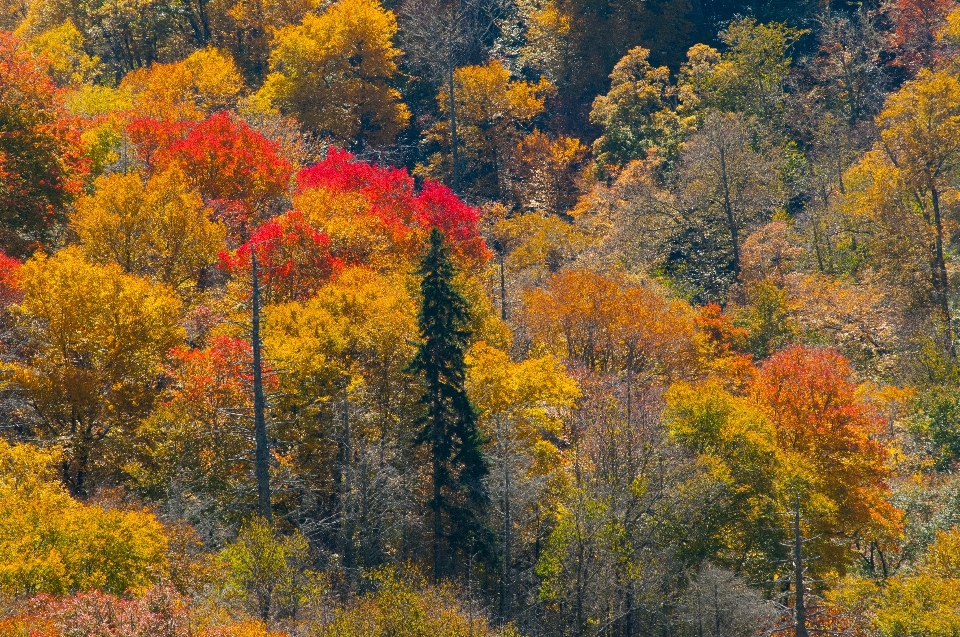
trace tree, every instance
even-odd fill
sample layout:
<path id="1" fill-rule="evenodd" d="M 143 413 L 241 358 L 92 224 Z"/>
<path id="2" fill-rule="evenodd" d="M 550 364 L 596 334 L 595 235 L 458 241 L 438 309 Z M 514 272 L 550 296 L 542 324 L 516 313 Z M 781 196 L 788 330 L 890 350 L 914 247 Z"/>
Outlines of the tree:
<path id="1" fill-rule="evenodd" d="M 522 80 L 511 80 L 509 71 L 497 60 L 486 64 L 460 67 L 453 74 L 453 103 L 443 91 L 437 97 L 439 109 L 448 118 L 438 122 L 427 134 L 427 140 L 440 142 L 449 149 L 449 153 L 436 152 L 415 172 L 438 179 L 447 176 L 453 186 L 453 170 L 454 146 L 451 122 L 456 118 L 458 164 L 456 169 L 457 181 L 466 192 L 490 198 L 502 198 L 509 190 L 516 148 L 521 139 L 521 129 L 543 111 L 546 96 L 554 88 L 543 78 L 536 84 Z"/>
<path id="2" fill-rule="evenodd" d="M 242 79 L 232 58 L 219 49 L 209 48 L 193 53 L 180 63 L 154 64 L 149 67 L 135 70 L 125 75 L 119 88 L 130 92 L 132 99 L 131 109 L 140 117 L 177 120 L 201 120 L 213 113 L 234 107 L 243 85 Z"/>
<path id="3" fill-rule="evenodd" d="M 834 350 L 791 346 L 773 355 L 762 364 L 746 388 L 746 395 L 735 396 L 714 381 L 699 385 L 675 384 L 668 393 L 666 418 L 671 434 L 701 456 L 726 492 L 708 533 L 722 563 L 746 570 L 767 581 L 804 579 L 834 570 L 843 572 L 852 561 L 854 546 L 870 545 L 882 554 L 899 527 L 901 515 L 889 502 L 887 448 L 876 438 L 882 423 L 872 408 L 857 396 L 857 386 L 851 381 L 849 363 Z M 791 536 L 793 551 L 800 551 L 808 573 L 792 569 L 802 567 L 799 559 L 790 565 L 785 549 Z M 789 514 L 789 523 L 769 524 L 772 517 Z"/>
<path id="4" fill-rule="evenodd" d="M 293 170 L 289 162 L 278 155 L 279 145 L 270 141 L 241 121 L 236 120 L 226 112 L 219 112 L 200 122 L 171 123 L 145 118 L 136 119 L 127 128 L 137 146 L 141 156 L 156 172 L 174 164 L 179 166 L 191 186 L 206 200 L 238 201 L 242 204 L 247 215 L 252 215 L 254 220 L 267 212 L 272 201 L 286 193 Z"/>
<path id="5" fill-rule="evenodd" d="M 506 14 L 506 6 L 494 0 L 413 0 L 404 4 L 401 14 L 403 44 L 414 68 L 422 72 L 434 86 L 443 87 L 437 99 L 446 103 L 447 131 L 449 135 L 449 187 L 459 195 L 461 188 L 461 175 L 458 109 L 455 96 L 455 70 L 466 62 L 481 62 L 489 45 L 489 35 L 498 20 Z"/>
<path id="6" fill-rule="evenodd" d="M 651 379 L 667 379 L 682 376 L 691 362 L 693 331 L 692 319 L 684 303 L 669 300 L 650 287 L 632 282 L 622 274 L 604 275 L 585 269 L 565 269 L 551 276 L 544 287 L 530 291 L 525 297 L 525 321 L 535 344 L 572 364 L 576 364 L 598 373 L 622 374 L 629 389 Z"/>
<path id="7" fill-rule="evenodd" d="M 167 352 L 183 340 L 183 330 L 178 324 L 181 302 L 169 287 L 127 274 L 117 265 L 91 265 L 77 248 L 68 248 L 51 257 L 38 253 L 20 268 L 24 301 L 16 308 L 20 318 L 19 333 L 28 355 L 10 365 L 10 387 L 19 393 L 31 408 L 37 419 L 29 425 L 29 435 L 44 440 L 58 440 L 66 450 L 60 467 L 63 480 L 74 495 L 87 495 L 99 480 L 122 473 L 120 457 L 132 457 L 139 424 L 149 414 L 159 389 L 155 383 Z"/>
<path id="8" fill-rule="evenodd" d="M 719 565 L 748 573 L 758 580 L 771 581 L 777 573 L 778 565 L 786 556 L 783 544 L 787 537 L 783 525 L 770 524 L 780 510 L 777 498 L 777 446 L 776 431 L 761 409 L 747 399 L 730 394 L 716 381 L 698 384 L 675 383 L 666 394 L 665 421 L 671 436 L 704 459 L 708 472 L 721 489 L 720 501 L 711 505 L 710 525 L 704 529 L 706 552 Z"/>
<path id="9" fill-rule="evenodd" d="M 665 158 L 671 158 L 676 154 L 681 126 L 673 111 L 676 91 L 670 82 L 670 71 L 666 66 L 654 67 L 649 63 L 650 50 L 635 46 L 614 66 L 609 93 L 595 98 L 590 115 L 591 122 L 603 128 L 603 134 L 593 142 L 593 152 L 599 167 L 620 167 L 635 159 L 644 159 L 650 150 Z"/>
<path id="10" fill-rule="evenodd" d="M 948 635 L 960 629 L 960 587 L 960 531 L 956 527 L 945 532 L 939 532 L 929 550 L 912 571 L 891 579 L 877 601 L 875 623 L 883 637 L 914 637 L 920 635 Z"/>
<path id="11" fill-rule="evenodd" d="M 182 292 L 188 292 L 196 285 L 205 269 L 214 264 L 226 234 L 224 225 L 208 220 L 209 210 L 203 206 L 200 196 L 189 188 L 186 177 L 177 165 L 154 175 L 145 183 L 138 173 L 114 174 L 100 178 L 94 183 L 95 193 L 80 199 L 70 219 L 71 227 L 78 237 L 88 258 L 99 264 L 118 263 L 127 273 L 152 278 Z"/>
<path id="12" fill-rule="evenodd" d="M 416 260 L 418 252 L 434 226 L 443 229 L 452 255 L 461 267 L 470 268 L 485 261 L 490 254 L 479 232 L 479 210 L 464 203 L 448 188 L 432 181 L 425 181 L 418 193 L 415 189 L 414 179 L 404 170 L 357 161 L 349 152 L 331 149 L 324 160 L 297 174 L 297 194 L 293 203 L 311 225 L 330 237 L 332 255 L 347 265 L 367 265 L 379 271 L 408 271 Z"/>
<path id="13" fill-rule="evenodd" d="M 884 43 L 883 36 L 875 26 L 865 7 L 861 7 L 853 16 L 847 16 L 841 13 L 825 12 L 820 19 L 818 55 L 808 62 L 816 82 L 814 91 L 825 93 L 822 98 L 827 108 L 839 114 L 848 127 L 852 128 L 876 114 L 881 107 L 888 80 L 884 75 L 881 57 Z"/>
<path id="14" fill-rule="evenodd" d="M 459 597 L 454 587 L 446 583 L 432 585 L 411 565 L 403 567 L 385 567 L 370 572 L 365 583 L 365 593 L 348 604 L 336 606 L 331 618 L 318 626 L 317 637 L 342 637 L 358 635 L 373 637 L 418 637 L 423 634 L 438 637 L 459 637 L 472 634 L 477 637 L 517 637 L 518 633 L 511 625 L 496 628 Z"/>
<path id="15" fill-rule="evenodd" d="M 9 252 L 22 255 L 32 243 L 44 240 L 62 218 L 66 206 L 79 194 L 87 171 L 78 134 L 64 111 L 55 88 L 40 62 L 33 60 L 17 38 L 8 33 L 0 33 L 0 219 L 3 225 L 0 240 Z"/>
<path id="16" fill-rule="evenodd" d="M 99 59 L 95 56 L 91 57 L 83 49 L 84 40 L 83 35 L 71 21 L 67 20 L 62 24 L 36 36 L 27 43 L 27 48 L 39 59 L 47 64 L 47 72 L 57 85 L 63 87 L 70 86 L 75 87 L 90 83 L 95 79 L 100 67 Z"/>
<path id="17" fill-rule="evenodd" d="M 787 500 L 799 497 L 808 535 L 824 538 L 855 534 L 877 542 L 888 532 L 897 530 L 900 516 L 887 499 L 888 449 L 876 438 L 883 424 L 873 409 L 858 397 L 848 362 L 835 350 L 791 346 L 773 355 L 762 365 L 751 389 L 754 397 L 764 408 L 777 433 L 777 444 L 783 451 L 781 485 Z M 826 545 L 822 541 L 815 544 L 821 562 L 843 568 L 848 557 L 846 545 Z"/>
<path id="18" fill-rule="evenodd" d="M 950 12 L 958 6 L 953 0 L 891 0 L 885 7 L 887 15 L 895 23 L 890 43 L 894 57 L 893 63 L 903 69 L 910 78 L 924 69 L 932 70 L 943 54 L 942 42 L 938 36 Z"/>
<path id="19" fill-rule="evenodd" d="M 286 537 L 280 536 L 272 525 L 262 518 L 254 518 L 241 527 L 235 540 L 231 542 L 221 551 L 220 556 L 228 570 L 226 581 L 226 595 L 241 598 L 264 622 L 276 618 L 295 617 L 299 607 L 304 604 L 317 587 L 316 573 L 307 568 L 310 548 L 305 538 L 298 532 Z"/>
<path id="20" fill-rule="evenodd" d="M 517 363 L 510 361 L 507 354 L 484 343 L 479 343 L 472 347 L 466 360 L 469 369 L 467 381 L 468 390 L 478 409 L 480 429 L 488 440 L 488 455 L 495 467 L 490 476 L 491 498 L 495 504 L 494 515 L 500 519 L 500 616 L 508 620 L 513 614 L 514 585 L 515 535 L 520 535 L 531 523 L 531 517 L 539 513 L 539 499 L 547 497 L 543 478 L 560 462 L 559 451 L 553 442 L 563 436 L 563 417 L 581 394 L 576 382 L 566 374 L 562 365 L 550 355 Z"/>
<path id="21" fill-rule="evenodd" d="M 86 38 L 85 49 L 100 59 L 106 69 L 117 81 L 128 71 L 148 66 L 163 59 L 175 46 L 172 36 L 177 24 L 177 12 L 168 0 L 145 0 L 134 2 L 108 2 L 101 0 L 80 4 L 59 0 L 41 0 L 30 4 L 26 17 L 17 27 L 18 32 L 28 38 L 32 38 L 59 26 L 69 19 Z"/>
<path id="22" fill-rule="evenodd" d="M 167 572 L 167 536 L 164 528 L 150 512 L 141 509 L 121 510 L 76 502 L 63 488 L 57 468 L 63 459 L 59 450 L 43 450 L 28 444 L 11 445 L 0 439 L 0 556 L 3 566 L 0 570 L 0 591 L 9 596 L 37 595 L 43 593 L 61 595 L 95 588 L 117 594 L 142 591 Z"/>
<path id="23" fill-rule="evenodd" d="M 470 333 L 468 326 L 470 319 L 468 304 L 454 284 L 455 270 L 442 232 L 435 227 L 431 230 L 429 247 L 420 264 L 422 298 L 418 321 L 422 342 L 409 368 L 412 372 L 422 374 L 424 390 L 421 400 L 424 410 L 416 443 L 427 446 L 431 463 L 432 556 L 434 577 L 438 579 L 449 570 L 449 555 L 444 553 L 445 542 L 453 550 L 469 554 L 485 548 L 486 534 L 481 521 L 488 497 L 482 481 L 488 472 L 487 461 L 482 450 L 483 437 L 477 426 L 476 411 L 465 389 L 466 367 L 464 359 Z"/>
<path id="24" fill-rule="evenodd" d="M 395 16 L 375 0 L 340 0 L 320 15 L 307 14 L 300 25 L 287 27 L 277 32 L 270 60 L 271 71 L 259 95 L 284 112 L 295 115 L 306 128 L 322 135 L 329 135 L 338 143 L 362 148 L 367 145 L 380 146 L 389 144 L 406 125 L 410 115 L 397 90 L 389 85 L 397 71 L 396 58 L 401 54 L 392 41 L 397 31 Z"/>
<path id="25" fill-rule="evenodd" d="M 770 217 L 785 200 L 784 188 L 779 176 L 779 162 L 774 149 L 757 140 L 750 121 L 734 114 L 710 113 L 699 131 L 682 147 L 680 172 L 680 196 L 690 209 L 694 218 L 686 221 L 686 232 L 678 240 L 692 243 L 683 247 L 683 254 L 691 263 L 678 263 L 679 268 L 702 269 L 702 276 L 694 277 L 692 283 L 700 288 L 707 298 L 722 297 L 727 286 L 739 279 L 741 267 L 741 249 L 746 233 L 754 226 Z M 699 259 L 697 252 L 705 253 Z"/>
<path id="26" fill-rule="evenodd" d="M 288 301 L 309 298 L 322 285 L 342 268 L 342 263 L 330 254 L 330 237 L 311 226 L 299 211 L 292 211 L 273 219 L 253 231 L 248 241 L 240 246 L 233 254 L 221 253 L 221 267 L 235 276 L 236 283 L 248 288 L 253 266 L 252 256 L 256 256 L 259 284 L 263 303 L 282 303 Z"/>
<path id="27" fill-rule="evenodd" d="M 889 222 L 882 218 L 904 212 L 903 207 L 913 212 L 922 220 L 923 235 L 913 240 L 925 247 L 932 302 L 940 315 L 945 350 L 955 356 L 945 249 L 946 236 L 944 226 L 947 215 L 944 199 L 953 195 L 953 180 L 960 165 L 960 80 L 950 73 L 924 71 L 889 98 L 877 119 L 881 140 L 856 169 L 863 177 L 861 191 L 853 197 L 867 213 Z"/>
<path id="28" fill-rule="evenodd" d="M 709 108 L 758 118 L 761 122 L 778 130 L 782 127 L 785 97 L 784 89 L 792 60 L 788 55 L 790 48 L 806 32 L 780 23 L 760 24 L 753 18 L 739 18 L 731 21 L 718 36 L 728 49 L 721 54 L 707 45 L 699 44 L 689 49 L 687 62 L 681 70 L 677 89 L 681 104 L 680 112 L 687 114 L 705 113 Z"/>
<path id="29" fill-rule="evenodd" d="M 588 150 L 578 139 L 564 136 L 552 137 L 535 129 L 518 143 L 512 171 L 514 175 L 514 193 L 522 209 L 550 215 L 567 215 L 576 204 L 579 194 L 579 174 Z"/>

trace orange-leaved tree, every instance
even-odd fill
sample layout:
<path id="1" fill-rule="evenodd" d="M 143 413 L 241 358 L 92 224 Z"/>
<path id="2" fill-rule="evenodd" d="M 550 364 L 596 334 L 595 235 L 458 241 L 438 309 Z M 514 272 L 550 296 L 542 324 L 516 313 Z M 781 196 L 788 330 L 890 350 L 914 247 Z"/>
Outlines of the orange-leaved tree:
<path id="1" fill-rule="evenodd" d="M 9 252 L 24 254 L 32 242 L 42 241 L 62 218 L 65 208 L 81 190 L 87 169 L 78 132 L 63 109 L 57 89 L 46 74 L 42 64 L 34 60 L 17 38 L 8 33 L 0 32 L 0 224 L 0 240 Z"/>

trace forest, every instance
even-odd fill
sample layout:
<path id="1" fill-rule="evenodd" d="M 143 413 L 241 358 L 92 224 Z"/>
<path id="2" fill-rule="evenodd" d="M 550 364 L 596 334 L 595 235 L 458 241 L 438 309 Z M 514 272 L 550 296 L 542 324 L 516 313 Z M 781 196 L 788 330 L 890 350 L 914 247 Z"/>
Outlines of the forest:
<path id="1" fill-rule="evenodd" d="M 0 637 L 958 637 L 960 626 L 960 0 L 273 0 L 0 0 Z"/>

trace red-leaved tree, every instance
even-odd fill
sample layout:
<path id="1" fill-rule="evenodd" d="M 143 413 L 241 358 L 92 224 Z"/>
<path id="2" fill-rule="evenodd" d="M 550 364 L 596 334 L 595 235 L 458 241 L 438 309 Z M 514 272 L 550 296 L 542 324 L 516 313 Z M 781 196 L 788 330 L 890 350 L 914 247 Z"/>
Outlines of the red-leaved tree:
<path id="1" fill-rule="evenodd" d="M 252 264 L 251 252 L 255 251 L 258 264 L 258 275 L 264 302 L 281 302 L 308 298 L 326 281 L 343 267 L 341 262 L 330 254 L 330 237 L 306 223 L 301 212 L 291 211 L 262 225 L 253 232 L 249 240 L 233 253 L 221 252 L 221 267 L 235 276 L 249 281 Z"/>
<path id="2" fill-rule="evenodd" d="M 271 201 L 286 193 L 292 172 L 292 164 L 279 155 L 279 145 L 269 140 L 243 122 L 235 119 L 225 112 L 219 112 L 200 122 L 168 122 L 145 118 L 134 119 L 128 126 L 128 133 L 137 147 L 139 157 L 155 170 L 162 170 L 175 162 L 181 167 L 191 184 L 208 201 L 240 202 L 247 212 L 255 218 L 267 212 Z"/>

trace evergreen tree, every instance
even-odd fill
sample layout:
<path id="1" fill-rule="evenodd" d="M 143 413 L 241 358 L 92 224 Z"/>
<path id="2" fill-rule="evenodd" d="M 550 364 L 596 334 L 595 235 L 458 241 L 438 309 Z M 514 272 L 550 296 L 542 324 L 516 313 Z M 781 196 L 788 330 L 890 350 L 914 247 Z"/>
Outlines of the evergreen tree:
<path id="1" fill-rule="evenodd" d="M 465 390 L 466 367 L 464 357 L 470 336 L 468 303 L 453 284 L 456 272 L 441 230 L 432 228 L 429 247 L 420 264 L 422 300 L 418 320 L 422 343 L 410 366 L 411 371 L 422 375 L 424 391 L 421 401 L 425 412 L 418 422 L 420 430 L 415 444 L 428 446 L 431 458 L 433 490 L 430 503 L 433 514 L 433 568 L 436 579 L 443 574 L 445 562 L 444 545 L 448 546 L 451 553 L 482 551 L 487 533 L 480 521 L 487 499 L 483 479 L 489 471 L 481 447 L 483 440 L 477 425 L 476 411 Z"/>

